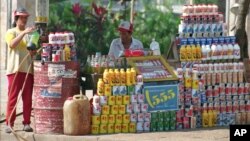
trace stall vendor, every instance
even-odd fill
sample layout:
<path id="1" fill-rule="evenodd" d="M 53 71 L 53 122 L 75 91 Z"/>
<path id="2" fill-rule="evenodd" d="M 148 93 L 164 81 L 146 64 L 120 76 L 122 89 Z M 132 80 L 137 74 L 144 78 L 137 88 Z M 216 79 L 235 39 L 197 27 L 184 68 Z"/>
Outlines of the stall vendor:
<path id="1" fill-rule="evenodd" d="M 120 38 L 114 39 L 111 44 L 110 48 L 109 53 L 108 55 L 112 58 L 115 59 L 119 58 L 123 51 L 126 49 L 134 50 L 139 49 L 143 49 L 143 44 L 138 40 L 132 37 L 133 27 L 133 26 L 130 22 L 126 21 L 122 21 L 119 26 L 118 29 L 120 36 Z"/>

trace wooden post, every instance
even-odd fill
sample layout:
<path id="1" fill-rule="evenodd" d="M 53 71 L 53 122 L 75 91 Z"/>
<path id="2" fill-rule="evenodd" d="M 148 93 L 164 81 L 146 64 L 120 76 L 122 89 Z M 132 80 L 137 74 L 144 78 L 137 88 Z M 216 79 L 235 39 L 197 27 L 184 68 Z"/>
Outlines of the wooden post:
<path id="1" fill-rule="evenodd" d="M 131 24 L 133 24 L 134 16 L 134 0 L 131 0 L 131 7 L 130 16 L 130 20 Z"/>

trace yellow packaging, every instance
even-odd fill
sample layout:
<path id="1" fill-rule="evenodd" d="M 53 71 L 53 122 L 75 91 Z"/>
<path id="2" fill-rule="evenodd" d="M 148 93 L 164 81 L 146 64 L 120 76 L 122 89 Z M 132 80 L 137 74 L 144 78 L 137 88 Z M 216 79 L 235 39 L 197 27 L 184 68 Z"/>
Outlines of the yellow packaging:
<path id="1" fill-rule="evenodd" d="M 103 74 L 103 80 L 105 85 L 110 85 L 110 80 L 108 68 L 107 70 L 106 68 Z"/>
<path id="2" fill-rule="evenodd" d="M 188 46 L 187 44 L 186 51 L 186 59 L 187 61 L 191 61 L 192 59 L 192 49 L 189 44 Z"/>
<path id="3" fill-rule="evenodd" d="M 108 134 L 110 134 L 114 133 L 114 124 L 108 124 Z"/>
<path id="4" fill-rule="evenodd" d="M 120 79 L 121 85 L 126 85 L 126 74 L 123 68 L 122 70 L 121 68 L 120 73 Z"/>
<path id="5" fill-rule="evenodd" d="M 107 124 L 108 122 L 108 117 L 109 119 L 108 115 L 101 115 L 101 124 Z"/>
<path id="6" fill-rule="evenodd" d="M 123 124 L 127 124 L 130 123 L 130 115 L 128 114 L 124 114 L 123 117 L 123 121 L 122 122 Z"/>
<path id="7" fill-rule="evenodd" d="M 107 124 L 101 124 L 100 127 L 100 134 L 107 134 L 107 129 L 108 131 Z"/>
<path id="8" fill-rule="evenodd" d="M 116 96 L 116 103 L 115 101 L 116 105 L 122 105 L 122 96 Z"/>
<path id="9" fill-rule="evenodd" d="M 213 127 L 213 114 L 212 110 L 209 110 L 208 113 L 208 127 Z"/>
<path id="10" fill-rule="evenodd" d="M 121 84 L 120 81 L 120 73 L 118 69 L 115 69 L 115 73 L 114 71 L 115 77 L 115 85 L 120 85 Z"/>
<path id="11" fill-rule="evenodd" d="M 212 122 L 213 120 L 213 125 L 214 127 L 217 126 L 217 115 L 218 115 L 216 110 L 213 110 L 213 118 Z"/>
<path id="12" fill-rule="evenodd" d="M 180 61 L 186 61 L 187 56 L 186 55 L 186 48 L 183 44 L 180 49 Z"/>
<path id="13" fill-rule="evenodd" d="M 199 80 L 197 79 L 193 79 L 192 82 L 192 89 L 198 90 L 199 86 Z"/>
<path id="14" fill-rule="evenodd" d="M 192 59 L 193 61 L 197 60 L 197 58 L 196 51 L 197 53 L 195 45 L 193 45 L 191 46 L 192 54 Z"/>
<path id="15" fill-rule="evenodd" d="M 99 96 L 103 96 L 104 94 L 104 83 L 102 79 L 101 78 L 98 80 L 97 87 L 97 93 Z"/>
<path id="16" fill-rule="evenodd" d="M 115 97 L 116 96 L 109 96 L 108 99 L 108 105 L 115 105 L 115 100 L 116 102 Z"/>
<path id="17" fill-rule="evenodd" d="M 118 113 L 121 114 L 125 114 L 126 112 L 126 106 L 124 105 L 119 105 L 119 108 Z"/>
<path id="18" fill-rule="evenodd" d="M 131 72 L 129 68 L 126 70 L 126 85 L 128 86 L 132 85 L 131 82 Z"/>
<path id="19" fill-rule="evenodd" d="M 115 115 L 118 114 L 118 110 L 119 106 L 117 105 L 112 105 L 111 108 L 111 114 Z"/>
<path id="20" fill-rule="evenodd" d="M 124 97 L 123 95 L 123 100 L 122 104 L 125 105 L 131 104 L 130 103 L 130 96 L 129 95 L 125 95 Z"/>
<path id="21" fill-rule="evenodd" d="M 135 85 L 136 83 L 136 72 L 134 68 L 131 68 L 131 81 L 132 85 Z"/>
<path id="22" fill-rule="evenodd" d="M 110 80 L 110 84 L 112 87 L 115 83 L 114 82 L 114 77 L 115 79 L 114 73 L 112 69 L 109 69 L 109 74 Z"/>
<path id="23" fill-rule="evenodd" d="M 129 133 L 135 133 L 136 131 L 136 123 L 131 123 L 133 122 L 129 123 Z"/>
<path id="24" fill-rule="evenodd" d="M 100 123 L 100 116 L 92 116 L 92 124 L 95 125 L 99 125 Z"/>
<path id="25" fill-rule="evenodd" d="M 108 123 L 110 124 L 114 124 L 115 122 L 115 115 L 109 115 Z"/>
<path id="26" fill-rule="evenodd" d="M 192 81 L 191 77 L 187 76 L 185 78 L 185 87 L 187 88 L 191 88 L 192 86 Z"/>
<path id="27" fill-rule="evenodd" d="M 109 115 L 110 113 L 110 106 L 108 105 L 103 105 L 102 108 L 102 114 L 105 115 Z"/>
<path id="28" fill-rule="evenodd" d="M 99 125 L 91 125 L 91 134 L 96 134 L 94 135 L 99 134 Z"/>
<path id="29" fill-rule="evenodd" d="M 202 55 L 200 54 L 202 54 L 201 50 L 201 46 L 198 44 L 197 43 L 196 50 L 196 56 L 197 60 L 199 60 L 203 57 L 201 57 Z"/>
<path id="30" fill-rule="evenodd" d="M 121 124 L 115 124 L 115 128 L 114 126 L 115 130 L 114 128 L 115 132 L 116 133 L 121 133 Z"/>
<path id="31" fill-rule="evenodd" d="M 202 126 L 204 127 L 208 127 L 208 124 L 209 120 L 208 117 L 209 119 L 208 114 L 207 112 L 203 112 L 202 115 Z"/>
<path id="32" fill-rule="evenodd" d="M 122 119 L 123 119 L 122 115 L 116 115 L 115 118 L 116 116 L 115 121 L 115 123 L 118 124 L 122 124 Z"/>
<path id="33" fill-rule="evenodd" d="M 104 95 L 107 96 L 111 96 L 111 86 L 109 84 L 105 84 L 104 89 Z"/>
<path id="34" fill-rule="evenodd" d="M 122 133 L 128 133 L 129 129 L 128 131 L 128 124 L 122 124 Z"/>

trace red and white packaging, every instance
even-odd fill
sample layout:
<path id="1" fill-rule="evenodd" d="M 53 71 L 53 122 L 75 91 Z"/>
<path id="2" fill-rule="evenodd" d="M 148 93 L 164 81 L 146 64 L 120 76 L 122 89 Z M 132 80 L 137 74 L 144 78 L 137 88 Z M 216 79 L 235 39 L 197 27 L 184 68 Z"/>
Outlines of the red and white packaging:
<path id="1" fill-rule="evenodd" d="M 206 91 L 206 96 L 208 97 L 212 97 L 213 95 L 212 90 L 212 86 L 208 86 L 207 90 Z"/>
<path id="2" fill-rule="evenodd" d="M 144 113 L 138 113 L 137 118 L 138 123 L 139 122 L 143 122 L 144 120 Z"/>
<path id="3" fill-rule="evenodd" d="M 214 85 L 213 92 L 213 97 L 218 97 L 219 95 L 219 86 L 217 84 L 215 87 Z"/>
<path id="4" fill-rule="evenodd" d="M 140 113 L 140 106 L 142 105 L 135 103 L 133 103 L 133 109 L 134 113 Z"/>
<path id="5" fill-rule="evenodd" d="M 226 113 L 226 103 L 225 102 L 221 102 L 220 105 L 220 113 Z"/>
<path id="6" fill-rule="evenodd" d="M 143 126 L 144 132 L 149 132 L 150 130 L 150 122 L 144 122 Z"/>
<path id="7" fill-rule="evenodd" d="M 142 103 L 140 107 L 141 107 L 141 112 L 144 113 L 148 112 L 148 104 L 146 104 Z"/>
<path id="8" fill-rule="evenodd" d="M 232 113 L 232 102 L 227 102 L 226 107 L 226 112 L 228 113 Z"/>
<path id="9" fill-rule="evenodd" d="M 231 94 L 233 95 L 237 95 L 238 85 L 235 83 L 233 83 L 231 89 Z"/>
<path id="10" fill-rule="evenodd" d="M 151 120 L 151 113 L 144 113 L 144 119 L 146 122 L 150 122 Z"/>
<path id="11" fill-rule="evenodd" d="M 215 102 L 214 105 L 214 106 L 213 110 L 220 111 L 220 106 L 219 102 Z"/>
<path id="12" fill-rule="evenodd" d="M 232 107 L 232 112 L 234 113 L 238 113 L 239 111 L 239 105 L 238 101 L 234 101 Z"/>
<path id="13" fill-rule="evenodd" d="M 244 93 L 244 83 L 240 83 L 238 88 L 237 93 L 239 95 L 243 95 Z"/>
<path id="14" fill-rule="evenodd" d="M 245 94 L 249 94 L 249 83 L 245 83 L 244 89 L 243 93 Z"/>
<path id="15" fill-rule="evenodd" d="M 231 89 L 232 87 L 230 83 L 228 83 L 227 85 L 226 83 L 225 94 L 227 95 L 231 95 Z"/>
<path id="16" fill-rule="evenodd" d="M 226 84 L 222 83 L 219 85 L 219 94 L 221 95 L 225 95 L 225 85 Z"/>
<path id="17" fill-rule="evenodd" d="M 208 111 L 211 110 L 213 110 L 213 103 L 209 103 L 208 106 Z"/>
<path id="18" fill-rule="evenodd" d="M 131 95 L 131 103 L 137 103 L 138 97 L 138 95 Z"/>
<path id="19" fill-rule="evenodd" d="M 239 104 L 240 108 L 239 106 L 239 111 L 241 112 L 245 112 L 246 111 L 246 107 L 245 102 L 244 100 L 241 100 Z"/>
<path id="20" fill-rule="evenodd" d="M 189 129 L 190 127 L 190 120 L 189 119 L 191 118 L 187 117 L 183 117 L 183 123 L 184 129 Z"/>
<path id="21" fill-rule="evenodd" d="M 139 104 L 140 103 L 144 103 L 144 94 L 139 94 L 137 98 Z"/>
<path id="22" fill-rule="evenodd" d="M 248 100 L 245 108 L 246 110 L 246 112 L 250 112 L 250 100 Z"/>
<path id="23" fill-rule="evenodd" d="M 133 122 L 137 122 L 137 114 L 130 114 L 130 121 Z"/>
<path id="24" fill-rule="evenodd" d="M 131 114 L 133 110 L 133 105 L 132 104 L 128 104 L 127 106 L 126 104 L 126 113 L 127 113 Z"/>

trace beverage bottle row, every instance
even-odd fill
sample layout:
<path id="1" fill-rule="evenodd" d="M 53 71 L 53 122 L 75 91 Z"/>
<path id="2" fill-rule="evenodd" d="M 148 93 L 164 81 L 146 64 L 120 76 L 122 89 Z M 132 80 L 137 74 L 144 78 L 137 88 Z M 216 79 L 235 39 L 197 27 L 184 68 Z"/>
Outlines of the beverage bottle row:
<path id="1" fill-rule="evenodd" d="M 183 16 L 190 15 L 210 15 L 217 14 L 218 12 L 218 6 L 214 4 L 207 4 L 209 5 L 204 4 L 200 4 L 198 5 L 184 5 L 183 8 L 183 14 L 182 14 Z"/>
<path id="2" fill-rule="evenodd" d="M 56 33 L 50 32 L 49 35 L 49 44 L 60 44 L 58 45 L 65 44 L 73 44 L 75 43 L 75 39 L 74 34 L 73 32 L 69 32 L 65 31 L 67 32 L 54 32 Z"/>
<path id="3" fill-rule="evenodd" d="M 211 15 L 201 15 L 185 16 L 181 16 L 181 23 L 189 24 L 204 23 L 222 23 L 224 22 L 224 18 L 222 13 L 217 13 L 219 14 Z"/>

